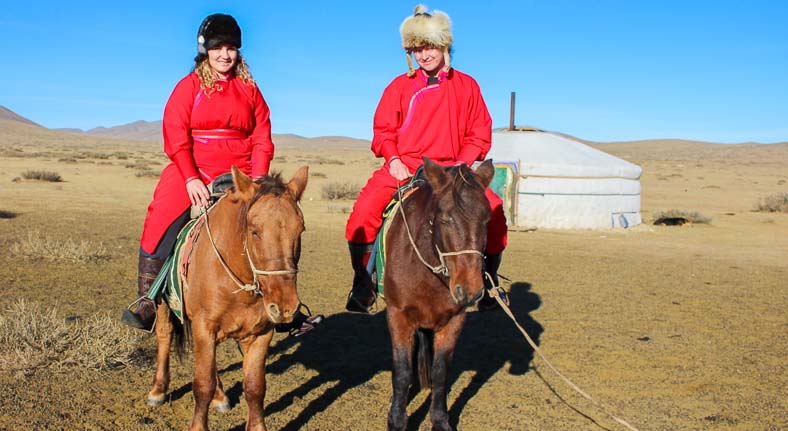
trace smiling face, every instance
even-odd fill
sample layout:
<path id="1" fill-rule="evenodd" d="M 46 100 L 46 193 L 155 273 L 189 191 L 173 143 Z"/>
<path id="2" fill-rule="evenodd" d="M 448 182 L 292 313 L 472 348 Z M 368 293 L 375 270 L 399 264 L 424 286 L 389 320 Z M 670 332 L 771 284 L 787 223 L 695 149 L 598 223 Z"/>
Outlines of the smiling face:
<path id="1" fill-rule="evenodd" d="M 224 45 L 208 50 L 207 53 L 210 67 L 221 77 L 225 77 L 236 66 L 238 55 L 238 50 L 234 46 L 228 45 Z"/>
<path id="2" fill-rule="evenodd" d="M 443 51 L 439 48 L 424 46 L 412 50 L 412 52 L 416 61 L 419 65 L 428 75 L 432 76 L 438 73 L 439 70 L 445 66 L 445 61 Z"/>

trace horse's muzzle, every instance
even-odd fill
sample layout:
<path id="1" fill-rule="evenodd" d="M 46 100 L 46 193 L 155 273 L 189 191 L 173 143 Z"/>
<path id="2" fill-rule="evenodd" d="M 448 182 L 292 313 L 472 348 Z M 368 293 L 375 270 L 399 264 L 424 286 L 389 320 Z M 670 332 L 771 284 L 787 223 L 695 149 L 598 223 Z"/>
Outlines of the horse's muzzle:
<path id="1" fill-rule="evenodd" d="M 276 324 L 284 323 L 288 323 L 292 322 L 295 314 L 295 310 L 299 308 L 297 307 L 293 310 L 286 310 L 283 312 L 279 306 L 275 303 L 270 303 L 265 308 L 268 315 L 270 321 Z"/>
<path id="2" fill-rule="evenodd" d="M 468 289 L 461 284 L 457 284 L 450 288 L 450 293 L 453 303 L 458 306 L 462 308 L 467 307 L 473 304 L 480 299 L 483 293 L 483 289 L 480 289 L 472 295 L 469 293 Z"/>

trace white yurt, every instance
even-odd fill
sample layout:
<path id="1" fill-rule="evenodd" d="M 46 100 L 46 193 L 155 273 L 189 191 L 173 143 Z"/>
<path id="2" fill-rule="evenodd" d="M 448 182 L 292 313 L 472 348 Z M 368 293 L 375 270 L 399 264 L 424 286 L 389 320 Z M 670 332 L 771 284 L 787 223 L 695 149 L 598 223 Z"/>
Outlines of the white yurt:
<path id="1" fill-rule="evenodd" d="M 493 133 L 491 150 L 486 157 L 494 159 L 496 167 L 496 179 L 491 186 L 504 199 L 508 225 L 515 229 L 551 228 L 558 229 L 603 229 L 632 227 L 641 223 L 640 208 L 640 185 L 641 167 L 559 134 L 535 130 L 497 130 Z"/>

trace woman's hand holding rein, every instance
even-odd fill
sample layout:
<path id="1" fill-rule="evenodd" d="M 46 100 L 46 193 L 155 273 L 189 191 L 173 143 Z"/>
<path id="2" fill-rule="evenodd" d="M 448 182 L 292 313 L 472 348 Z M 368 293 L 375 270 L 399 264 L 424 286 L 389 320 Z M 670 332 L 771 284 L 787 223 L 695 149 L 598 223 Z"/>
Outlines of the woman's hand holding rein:
<path id="1" fill-rule="evenodd" d="M 192 205 L 196 205 L 206 207 L 208 206 L 210 195 L 208 190 L 204 183 L 198 178 L 190 179 L 186 184 L 186 188 Z"/>

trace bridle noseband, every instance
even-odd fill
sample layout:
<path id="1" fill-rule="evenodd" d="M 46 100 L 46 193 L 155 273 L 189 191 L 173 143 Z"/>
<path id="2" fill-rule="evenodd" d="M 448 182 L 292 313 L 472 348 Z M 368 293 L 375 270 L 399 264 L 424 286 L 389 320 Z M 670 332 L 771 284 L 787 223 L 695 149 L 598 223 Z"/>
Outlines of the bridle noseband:
<path id="1" fill-rule="evenodd" d="M 240 289 L 233 292 L 246 291 L 262 297 L 263 293 L 258 279 L 258 275 L 265 276 L 284 275 L 297 274 L 299 269 L 269 270 L 260 270 L 255 267 L 248 250 L 246 237 L 244 240 L 244 253 L 247 257 L 248 262 L 253 274 L 253 283 L 242 283 L 240 279 L 236 276 L 228 266 L 222 257 L 216 245 L 211 232 L 208 217 L 208 210 L 203 208 L 201 211 L 201 217 L 204 217 L 205 224 L 209 239 L 215 254 L 227 274 Z M 217 205 L 223 196 L 213 205 Z"/>

